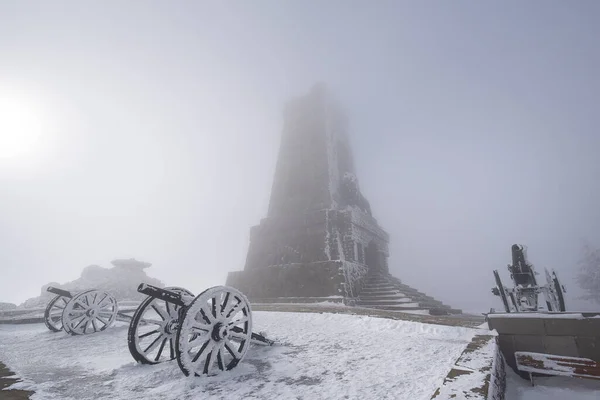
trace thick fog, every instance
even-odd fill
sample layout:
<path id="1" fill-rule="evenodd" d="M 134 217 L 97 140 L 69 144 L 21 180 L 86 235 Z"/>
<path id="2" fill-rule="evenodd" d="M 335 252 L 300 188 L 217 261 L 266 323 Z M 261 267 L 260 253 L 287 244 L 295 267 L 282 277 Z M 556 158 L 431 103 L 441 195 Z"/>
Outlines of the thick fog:
<path id="1" fill-rule="evenodd" d="M 390 234 L 390 271 L 402 280 L 456 308 L 482 312 L 501 305 L 491 293 L 493 269 L 500 269 L 506 281 L 512 243 L 527 244 L 530 261 L 539 268 L 556 268 L 568 289 L 568 308 L 586 309 L 594 306 L 573 298 L 580 295 L 573 280 L 584 241 L 600 247 L 600 76 L 600 3 L 593 1 L 424 2 L 374 1 L 100 2 L 0 1 L 0 100 L 26 111 L 25 125 L 35 118 L 40 136 L 20 152 L 0 152 L 0 301 L 20 302 L 38 294 L 42 284 L 73 280 L 90 263 L 108 267 L 113 258 L 132 257 L 154 263 L 147 273 L 169 284 L 187 287 L 197 293 L 210 285 L 224 284 L 227 272 L 244 268 L 250 228 L 266 215 L 282 124 L 283 105 L 290 97 L 303 94 L 317 81 L 325 81 L 347 112 L 359 182 L 379 222 Z M 20 126 L 0 123 L 5 145 Z"/>

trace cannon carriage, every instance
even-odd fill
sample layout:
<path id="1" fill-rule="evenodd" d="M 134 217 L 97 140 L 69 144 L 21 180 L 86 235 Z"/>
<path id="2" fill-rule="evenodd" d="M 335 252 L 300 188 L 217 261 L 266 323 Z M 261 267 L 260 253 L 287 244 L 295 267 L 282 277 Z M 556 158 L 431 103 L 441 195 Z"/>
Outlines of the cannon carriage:
<path id="1" fill-rule="evenodd" d="M 195 297 L 191 292 L 181 288 L 169 288 L 163 289 L 142 283 L 137 290 L 148 296 L 140 305 L 132 317 L 128 332 L 128 344 L 130 352 L 137 362 L 145 364 L 153 364 L 175 359 L 184 374 L 200 376 L 235 368 L 247 353 L 251 343 L 272 346 L 273 342 L 261 334 L 252 333 L 252 315 L 249 302 L 241 292 L 231 287 L 219 286 L 210 288 Z"/>
<path id="2" fill-rule="evenodd" d="M 48 286 L 47 291 L 56 295 L 48 304 L 44 313 L 44 321 L 46 326 L 50 331 L 55 332 L 64 331 L 72 335 L 80 335 L 93 333 L 103 331 L 112 325 L 120 314 L 118 307 L 117 300 L 109 293 L 105 291 L 92 289 L 84 291 L 74 294 L 69 291 Z"/>
<path id="3" fill-rule="evenodd" d="M 44 321 L 49 330 L 53 332 L 64 331 L 72 335 L 82 335 L 103 331 L 112 325 L 117 319 L 129 322 L 127 338 L 129 351 L 136 361 L 143 364 L 155 364 L 176 359 L 180 368 L 185 375 L 209 375 L 219 371 L 230 370 L 236 367 L 246 354 L 251 343 L 271 346 L 274 342 L 261 334 L 252 332 L 252 314 L 249 302 L 241 292 L 231 287 L 221 286 L 209 288 L 196 297 L 188 290 L 177 287 L 161 288 L 142 283 L 137 290 L 147 296 L 131 315 L 119 310 L 117 300 L 110 293 L 100 290 L 87 290 L 76 294 L 50 286 L 46 290 L 56 295 L 48 304 L 45 310 Z"/>
<path id="4" fill-rule="evenodd" d="M 537 273 L 533 265 L 527 261 L 526 250 L 522 245 L 515 244 L 511 247 L 512 257 L 512 264 L 508 264 L 508 270 L 514 285 L 511 289 L 503 285 L 498 270 L 493 270 L 496 285 L 492 290 L 492 294 L 501 297 L 506 312 L 534 312 L 542 309 L 539 303 L 539 295 L 543 294 L 545 298 L 547 311 L 558 312 L 562 312 L 566 311 L 564 293 L 566 292 L 565 287 L 561 284 L 555 271 L 550 272 L 545 268 L 546 285 L 539 285 L 536 278 Z"/>

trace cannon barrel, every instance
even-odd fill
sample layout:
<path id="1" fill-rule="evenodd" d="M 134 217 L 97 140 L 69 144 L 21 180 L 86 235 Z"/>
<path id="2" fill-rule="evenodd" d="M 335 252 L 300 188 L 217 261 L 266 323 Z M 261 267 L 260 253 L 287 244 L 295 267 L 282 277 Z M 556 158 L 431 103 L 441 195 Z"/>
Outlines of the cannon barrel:
<path id="1" fill-rule="evenodd" d="M 181 295 L 173 291 L 168 290 L 153 286 L 148 284 L 143 283 L 138 286 L 137 291 L 148 296 L 162 300 L 169 303 L 177 305 L 182 307 L 186 305 L 183 300 Z"/>
<path id="2" fill-rule="evenodd" d="M 514 267 L 521 266 L 521 268 L 525 268 L 527 264 L 527 261 L 525 256 L 524 247 L 521 245 L 515 244 L 511 246 L 512 258 L 512 264 Z"/>
<path id="3" fill-rule="evenodd" d="M 48 288 L 47 286 L 47 291 L 54 294 L 69 298 L 71 298 L 73 297 L 71 293 L 68 291 L 61 289 L 49 286 Z"/>

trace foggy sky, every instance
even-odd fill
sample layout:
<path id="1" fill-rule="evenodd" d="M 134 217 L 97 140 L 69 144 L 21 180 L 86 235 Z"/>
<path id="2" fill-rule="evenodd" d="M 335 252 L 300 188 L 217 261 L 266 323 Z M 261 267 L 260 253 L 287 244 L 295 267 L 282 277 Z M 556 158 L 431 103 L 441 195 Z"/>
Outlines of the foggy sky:
<path id="1" fill-rule="evenodd" d="M 324 81 L 342 103 L 350 120 L 350 132 L 360 185 L 379 223 L 390 233 L 390 271 L 400 279 L 457 308 L 482 312 L 501 304 L 490 292 L 495 268 L 508 280 L 506 269 L 512 243 L 527 244 L 530 261 L 539 268 L 556 268 L 567 286 L 569 308 L 585 309 L 593 306 L 572 299 L 580 294 L 572 281 L 583 240 L 600 247 L 600 162 L 596 159 L 600 145 L 600 4 L 595 1 L 517 1 L 495 2 L 459 1 L 322 1 L 150 2 L 28 2 L 0 1 L 0 90 L 19 91 L 40 109 L 48 126 L 35 156 L 0 163 L 0 301 L 20 302 L 38 294 L 43 283 L 76 280 L 82 268 L 93 263 L 108 267 L 115 257 L 134 257 L 154 264 L 147 272 L 170 285 L 184 286 L 198 293 L 211 285 L 224 284 L 227 272 L 244 268 L 250 228 L 266 215 L 282 124 L 283 105 L 290 97 L 305 93 L 316 81 Z"/>

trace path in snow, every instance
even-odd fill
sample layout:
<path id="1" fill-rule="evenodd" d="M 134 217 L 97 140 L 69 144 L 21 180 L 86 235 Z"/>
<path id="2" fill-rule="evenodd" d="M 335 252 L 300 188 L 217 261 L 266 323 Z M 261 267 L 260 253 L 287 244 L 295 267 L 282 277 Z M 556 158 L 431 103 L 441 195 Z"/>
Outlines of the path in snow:
<path id="1" fill-rule="evenodd" d="M 28 325 L 0 325 L 0 360 L 25 380 L 16 386 L 36 391 L 32 399 L 84 400 L 89 399 L 216 399 L 395 399 L 428 400 L 477 330 L 461 327 L 440 326 L 370 317 L 335 314 L 285 313 L 254 312 L 254 331 L 263 331 L 280 343 L 272 347 L 252 346 L 242 363 L 235 369 L 213 377 L 185 378 L 175 362 L 149 366 L 136 364 L 130 356 L 126 342 L 127 326 L 122 323 L 103 332 L 86 336 L 70 336 L 62 332 L 52 334 L 42 324 Z"/>

